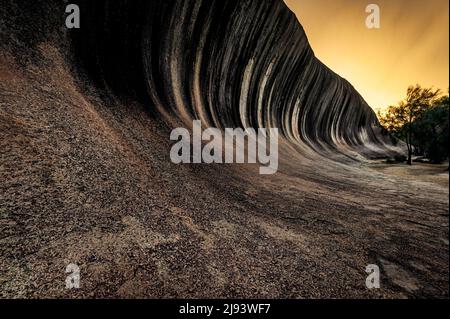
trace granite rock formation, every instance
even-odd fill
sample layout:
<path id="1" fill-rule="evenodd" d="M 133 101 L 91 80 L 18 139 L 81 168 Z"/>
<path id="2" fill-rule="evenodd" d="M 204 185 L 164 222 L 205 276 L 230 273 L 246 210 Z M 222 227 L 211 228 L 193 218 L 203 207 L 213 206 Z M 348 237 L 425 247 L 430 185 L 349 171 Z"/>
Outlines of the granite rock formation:
<path id="1" fill-rule="evenodd" d="M 351 84 L 334 73 L 316 58 L 301 25 L 282 1 L 163 1 L 120 1 L 84 1 L 81 5 L 83 15 L 83 29 L 72 32 L 75 50 L 88 67 L 89 71 L 108 87 L 123 93 L 129 93 L 133 90 L 167 120 L 180 120 L 186 124 L 197 118 L 207 127 L 254 127 L 276 127 L 287 141 L 327 156 L 338 153 L 351 158 L 357 153 L 366 157 L 382 157 L 396 151 L 389 138 L 382 134 L 375 114 Z"/>
<path id="2" fill-rule="evenodd" d="M 346 80 L 340 78 L 316 59 L 301 26 L 281 0 L 134 0 L 76 0 L 81 9 L 81 29 L 66 30 L 65 24 L 67 0 L 0 0 L 0 297 L 55 298 L 136 298 L 448 298 L 448 173 L 445 168 L 389 166 L 369 160 L 399 151 L 379 130 L 374 113 Z M 189 125 L 192 119 L 201 119 L 205 126 L 230 127 L 276 126 L 281 130 L 279 173 L 262 177 L 254 165 L 174 165 L 170 160 L 170 132 L 174 126 Z M 368 290 L 365 284 L 367 264 L 378 264 L 382 272 L 381 290 Z M 81 290 L 66 290 L 66 266 L 75 263 L 81 270 Z"/>

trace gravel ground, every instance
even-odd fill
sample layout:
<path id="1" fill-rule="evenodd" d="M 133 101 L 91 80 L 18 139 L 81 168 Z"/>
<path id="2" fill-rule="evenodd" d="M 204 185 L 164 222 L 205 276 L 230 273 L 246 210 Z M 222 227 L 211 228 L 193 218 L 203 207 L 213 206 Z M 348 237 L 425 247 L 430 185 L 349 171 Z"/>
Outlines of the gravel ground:
<path id="1" fill-rule="evenodd" d="M 322 157 L 306 158 L 287 145 L 281 145 L 279 172 L 272 176 L 259 176 L 257 167 L 242 165 L 173 165 L 169 159 L 169 131 L 164 124 L 150 116 L 146 106 L 121 99 L 105 98 L 88 84 L 81 85 L 73 78 L 62 54 L 49 44 L 41 43 L 38 48 L 43 57 L 40 63 L 17 61 L 5 50 L 0 52 L 0 297 L 26 298 L 173 298 L 241 298 L 448 298 L 449 260 L 448 170 L 444 167 L 392 166 L 376 163 L 340 164 Z M 65 289 L 66 265 L 76 263 L 81 269 L 81 289 Z M 365 267 L 376 263 L 382 270 L 381 289 L 367 290 Z"/>

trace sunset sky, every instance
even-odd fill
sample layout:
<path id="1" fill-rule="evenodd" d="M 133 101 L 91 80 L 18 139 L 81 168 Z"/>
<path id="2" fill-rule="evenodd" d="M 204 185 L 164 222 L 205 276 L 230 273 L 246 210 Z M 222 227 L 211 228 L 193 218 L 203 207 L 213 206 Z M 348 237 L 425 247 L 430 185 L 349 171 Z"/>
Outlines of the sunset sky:
<path id="1" fill-rule="evenodd" d="M 396 103 L 403 98 L 409 85 L 418 83 L 424 86 L 433 86 L 446 92 L 449 85 L 449 33 L 448 0 L 284 0 L 298 17 L 306 32 L 312 47 L 317 57 L 334 71 L 351 82 L 371 106 L 376 110 Z M 381 10 L 381 29 L 368 29 L 364 23 L 368 15 L 365 11 L 366 6 L 371 3 L 378 4 Z"/>

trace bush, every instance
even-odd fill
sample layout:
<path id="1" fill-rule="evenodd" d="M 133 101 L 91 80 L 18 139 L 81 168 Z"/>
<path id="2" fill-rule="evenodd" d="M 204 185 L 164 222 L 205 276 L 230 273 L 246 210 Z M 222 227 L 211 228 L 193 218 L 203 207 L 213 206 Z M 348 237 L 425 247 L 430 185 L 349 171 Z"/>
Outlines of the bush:
<path id="1" fill-rule="evenodd" d="M 395 159 L 391 158 L 388 158 L 386 161 L 386 164 L 395 164 L 396 162 L 395 163 Z"/>
<path id="2" fill-rule="evenodd" d="M 386 159 L 386 163 L 389 164 L 395 164 L 402 163 L 406 162 L 407 158 L 406 156 L 402 155 L 401 155 L 394 156 L 396 157 Z"/>
<path id="3" fill-rule="evenodd" d="M 394 157 L 395 162 L 400 163 L 406 162 L 407 161 L 407 157 L 404 155 L 398 155 Z"/>

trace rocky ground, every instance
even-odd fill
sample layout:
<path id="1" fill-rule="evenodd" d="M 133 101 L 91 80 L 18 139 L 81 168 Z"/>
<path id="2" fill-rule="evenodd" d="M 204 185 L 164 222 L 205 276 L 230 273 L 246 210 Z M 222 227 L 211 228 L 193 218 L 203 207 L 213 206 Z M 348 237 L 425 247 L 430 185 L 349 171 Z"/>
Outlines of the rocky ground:
<path id="1" fill-rule="evenodd" d="M 81 84 L 73 78 L 62 54 L 50 44 L 39 44 L 40 62 L 18 61 L 7 51 L 0 51 L 0 297 L 50 298 L 125 297 L 164 298 L 168 297 L 347 298 L 448 298 L 449 234 L 448 167 L 416 165 L 411 167 L 370 162 L 342 165 L 321 157 L 306 159 L 288 145 L 282 145 L 280 171 L 274 176 L 259 176 L 258 167 L 203 165 L 176 166 L 169 161 L 169 130 L 152 116 L 143 105 L 120 99 L 106 98 L 87 83 Z M 367 264 L 378 264 L 382 270 L 381 289 L 367 290 L 365 284 Z M 81 272 L 81 290 L 65 289 L 66 266 L 71 263 L 79 265 Z"/>

